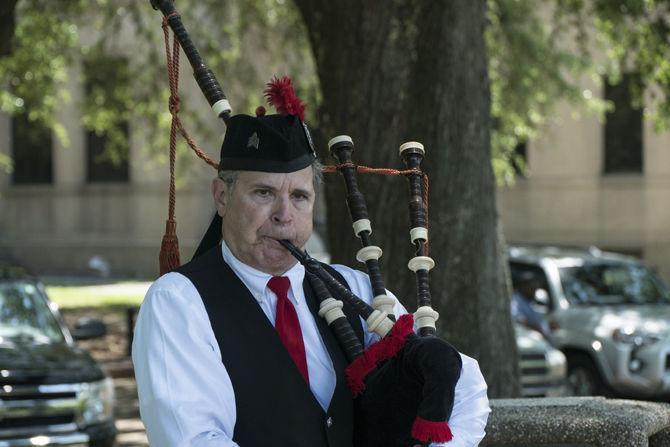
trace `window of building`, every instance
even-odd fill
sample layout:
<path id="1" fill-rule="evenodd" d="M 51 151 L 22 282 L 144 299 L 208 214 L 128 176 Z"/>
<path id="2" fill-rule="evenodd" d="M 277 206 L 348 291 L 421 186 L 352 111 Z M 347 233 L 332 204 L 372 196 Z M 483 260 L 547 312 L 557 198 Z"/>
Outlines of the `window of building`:
<path id="1" fill-rule="evenodd" d="M 606 79 L 605 86 L 605 99 L 613 103 L 614 109 L 607 113 L 604 134 L 604 173 L 642 173 L 643 167 L 643 108 L 634 103 L 630 88 L 636 80 L 634 74 L 625 74 L 618 84 L 610 84 Z"/>
<path id="2" fill-rule="evenodd" d="M 53 183 L 52 134 L 51 129 L 41 123 L 29 120 L 27 112 L 15 114 L 12 118 L 12 149 L 13 170 L 11 178 L 13 184 L 49 184 Z"/>
<path id="3" fill-rule="evenodd" d="M 89 118 L 85 123 L 86 127 L 87 182 L 91 183 L 106 182 L 129 182 L 129 127 L 127 115 L 129 108 L 126 103 L 128 95 L 126 91 L 129 81 L 127 62 L 124 58 L 103 56 L 87 60 L 84 65 L 84 71 L 86 82 L 85 86 L 87 114 Z M 104 121 L 109 130 L 103 131 L 99 130 L 99 124 Z"/>
<path id="4" fill-rule="evenodd" d="M 88 130 L 86 135 L 87 155 L 87 180 L 89 183 L 102 182 L 129 182 L 129 174 L 128 147 L 127 145 L 117 148 L 112 151 L 109 147 L 109 136 L 106 132 L 98 133 L 92 130 Z M 126 136 L 126 143 L 127 141 L 128 131 L 127 124 L 119 131 Z"/>

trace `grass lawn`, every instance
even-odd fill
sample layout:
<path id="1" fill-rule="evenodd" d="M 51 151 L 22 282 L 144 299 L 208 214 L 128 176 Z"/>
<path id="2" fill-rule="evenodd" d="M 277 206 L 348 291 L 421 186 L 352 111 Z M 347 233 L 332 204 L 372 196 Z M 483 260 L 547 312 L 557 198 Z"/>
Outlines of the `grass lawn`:
<path id="1" fill-rule="evenodd" d="M 139 281 L 121 281 L 113 283 L 90 285 L 58 284 L 46 282 L 46 290 L 51 300 L 58 304 L 60 308 L 101 307 L 138 306 L 141 302 L 151 282 Z"/>

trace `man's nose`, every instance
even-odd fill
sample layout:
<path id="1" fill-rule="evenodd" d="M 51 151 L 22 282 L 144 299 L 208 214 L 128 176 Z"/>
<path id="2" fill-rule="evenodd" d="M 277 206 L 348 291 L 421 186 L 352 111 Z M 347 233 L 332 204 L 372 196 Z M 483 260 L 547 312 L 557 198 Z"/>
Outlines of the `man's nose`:
<path id="1" fill-rule="evenodd" d="M 274 223 L 282 224 L 290 222 L 292 217 L 290 206 L 290 202 L 289 198 L 285 197 L 278 197 L 275 203 L 275 206 L 273 210 L 272 219 Z"/>

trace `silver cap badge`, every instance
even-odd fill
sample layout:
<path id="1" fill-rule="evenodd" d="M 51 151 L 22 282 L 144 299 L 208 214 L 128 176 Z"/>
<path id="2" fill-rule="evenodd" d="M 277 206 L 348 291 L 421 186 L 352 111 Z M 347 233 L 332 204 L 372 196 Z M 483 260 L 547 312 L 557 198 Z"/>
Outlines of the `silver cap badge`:
<path id="1" fill-rule="evenodd" d="M 256 132 L 254 132 L 249 138 L 246 148 L 252 148 L 259 149 L 260 140 Z"/>

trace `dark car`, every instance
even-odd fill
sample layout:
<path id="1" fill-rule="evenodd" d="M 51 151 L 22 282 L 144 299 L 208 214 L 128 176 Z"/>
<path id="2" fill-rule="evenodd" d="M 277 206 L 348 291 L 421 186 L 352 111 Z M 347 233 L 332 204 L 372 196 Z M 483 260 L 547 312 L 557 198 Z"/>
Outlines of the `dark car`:
<path id="1" fill-rule="evenodd" d="M 80 321 L 72 334 L 65 326 L 55 304 L 50 302 L 41 283 L 21 267 L 0 263 L 0 447 L 47 446 L 69 446 L 112 447 L 116 433 L 113 418 L 114 389 L 112 381 L 87 352 L 77 347 L 74 340 L 104 335 L 105 327 L 101 322 L 93 320 Z"/>

